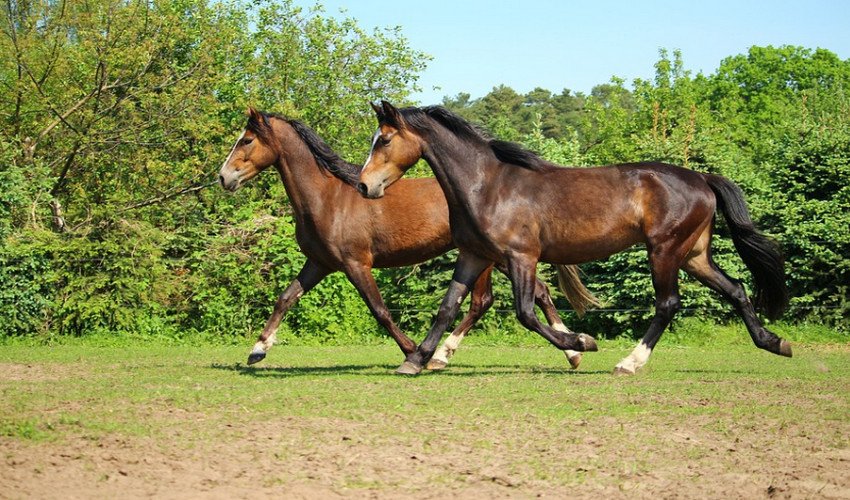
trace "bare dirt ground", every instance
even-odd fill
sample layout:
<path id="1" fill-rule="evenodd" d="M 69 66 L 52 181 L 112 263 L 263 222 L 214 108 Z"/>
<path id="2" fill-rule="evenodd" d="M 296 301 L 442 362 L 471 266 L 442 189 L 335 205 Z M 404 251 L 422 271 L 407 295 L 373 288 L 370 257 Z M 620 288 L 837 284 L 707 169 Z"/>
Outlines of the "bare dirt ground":
<path id="1" fill-rule="evenodd" d="M 71 383 L 65 391 L 82 391 L 53 399 L 44 389 L 78 375 L 85 364 L 1 364 L 2 398 L 16 394 L 17 402 L 0 414 L 0 481 L 0 498 L 304 498 L 640 498 L 811 498 L 850 499 L 850 414 L 840 413 L 846 407 L 848 380 L 818 382 L 823 389 L 800 395 L 796 379 L 777 380 L 760 405 L 777 410 L 776 418 L 738 405 L 728 397 L 725 379 L 701 381 L 698 372 L 667 380 L 664 373 L 647 373 L 643 379 L 618 380 L 609 375 L 592 373 L 569 380 L 524 366 L 509 374 L 481 375 L 474 366 L 426 378 L 399 380 L 381 375 L 369 379 L 370 368 L 355 368 L 350 383 L 364 392 L 398 390 L 403 397 L 421 398 L 423 389 L 448 387 L 460 380 L 471 392 L 454 394 L 446 407 L 459 410 L 411 413 L 407 407 L 375 398 L 373 414 L 368 400 L 342 418 L 315 416 L 324 401 L 310 403 L 317 390 L 275 394 L 275 411 L 253 408 L 250 398 L 218 401 L 215 388 L 192 409 L 193 391 L 200 394 L 217 373 L 205 368 L 197 382 L 150 380 L 149 386 L 156 389 L 172 383 L 176 389 L 165 396 L 117 396 L 122 405 L 103 402 Z M 587 419 L 532 411 L 543 406 L 532 391 L 503 389 L 470 404 L 472 395 L 509 377 L 531 380 L 543 392 L 551 381 L 576 380 L 585 404 L 600 405 L 605 399 L 590 399 L 606 391 L 623 404 L 615 416 L 608 411 L 589 411 Z M 287 376 L 273 381 L 278 387 L 343 384 L 343 376 L 272 368 L 265 373 Z M 21 430 L 21 420 L 9 420 L 14 411 L 40 413 L 32 435 Z M 103 381 L 132 370 L 117 362 L 101 368 Z M 517 410 L 505 412 L 483 407 L 500 394 Z M 788 419 L 778 410 L 789 404 L 813 418 Z M 223 377 L 235 379 L 232 391 L 244 390 L 246 374 L 225 371 Z M 717 385 L 716 398 L 704 398 L 697 390 L 709 383 Z M 156 361 L 134 378 L 144 386 L 144 374 L 164 370 Z M 284 413 L 297 402 L 315 406 L 298 415 Z M 353 403 L 332 393 L 327 400 L 342 407 Z M 665 384 L 671 389 L 650 394 L 642 388 Z M 73 415 L 86 415 L 98 425 L 81 423 Z M 96 419 L 91 409 L 98 414 L 115 412 L 115 418 Z M 463 370 L 476 374 L 461 381 Z M 131 376 L 114 384 L 134 383 Z"/>
<path id="2" fill-rule="evenodd" d="M 835 449 L 824 442 L 838 436 L 807 433 L 807 423 L 795 423 L 776 433 L 774 428 L 761 432 L 746 422 L 720 433 L 712 430 L 712 423 L 698 419 L 684 422 L 596 422 L 592 431 L 588 425 L 578 425 L 565 443 L 562 430 L 550 431 L 554 440 L 548 442 L 543 429 L 519 425 L 514 430 L 482 426 L 474 437 L 448 432 L 444 442 L 425 444 L 387 434 L 384 426 L 318 419 L 290 418 L 265 422 L 233 422 L 210 430 L 214 440 L 187 440 L 181 433 L 181 423 L 199 416 L 179 414 L 161 416 L 173 420 L 173 435 L 155 439 L 106 436 L 96 439 L 73 435 L 58 442 L 32 442 L 0 437 L 3 459 L 0 475 L 0 498 L 85 498 L 146 497 L 169 498 L 250 498 L 265 497 L 308 498 L 367 497 L 373 498 L 446 497 L 478 498 L 643 497 L 683 498 L 850 498 L 850 449 Z M 467 439 L 492 443 L 484 449 L 464 444 Z M 395 433 L 414 433 L 396 421 Z M 527 432 L 529 447 L 515 449 Z M 605 425 L 615 426 L 615 432 L 607 432 Z M 548 465 L 537 471 L 539 460 Z M 548 477 L 554 470 L 561 478 Z"/>

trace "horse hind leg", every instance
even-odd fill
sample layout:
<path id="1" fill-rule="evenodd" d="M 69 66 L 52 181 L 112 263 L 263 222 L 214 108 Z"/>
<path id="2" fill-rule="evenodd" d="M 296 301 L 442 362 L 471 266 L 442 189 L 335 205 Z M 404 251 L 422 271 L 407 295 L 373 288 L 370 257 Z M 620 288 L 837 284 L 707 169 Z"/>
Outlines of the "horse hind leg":
<path id="1" fill-rule="evenodd" d="M 585 334 L 565 333 L 543 324 L 537 317 L 534 311 L 534 303 L 536 283 L 535 269 L 537 260 L 524 255 L 515 255 L 508 261 L 508 270 L 512 285 L 517 317 L 522 325 L 539 334 L 555 346 L 561 350 L 590 351 L 597 351 L 596 341 L 590 336 Z"/>
<path id="2" fill-rule="evenodd" d="M 734 308 L 743 321 L 755 345 L 760 348 L 776 354 L 788 357 L 792 356 L 791 344 L 765 328 L 756 315 L 755 310 L 740 281 L 733 279 L 720 269 L 711 257 L 707 245 L 705 249 L 692 255 L 684 264 L 683 269 L 696 279 L 709 288 L 721 294 Z"/>
<path id="3" fill-rule="evenodd" d="M 541 310 L 550 326 L 556 330 L 568 334 L 575 334 L 564 323 L 559 315 L 553 302 L 548 288 L 546 284 L 538 278 L 535 287 L 535 302 Z M 569 349 L 563 351 L 572 369 L 577 369 L 580 365 L 583 353 Z"/>
<path id="4" fill-rule="evenodd" d="M 278 298 L 273 311 L 252 350 L 248 357 L 247 364 L 254 364 L 264 359 L 269 349 L 274 345 L 276 338 L 276 332 L 283 317 L 290 308 L 306 293 L 330 273 L 312 261 L 308 260 L 298 275 Z"/>
<path id="5" fill-rule="evenodd" d="M 467 314 L 460 323 L 437 350 L 426 366 L 427 370 L 440 370 L 446 367 L 450 359 L 459 346 L 463 338 L 493 304 L 492 285 L 492 266 L 483 272 L 476 282 L 472 291 L 470 308 Z"/>
<path id="6" fill-rule="evenodd" d="M 614 369 L 614 373 L 620 375 L 632 375 L 645 365 L 649 358 L 653 349 L 676 313 L 682 307 L 678 290 L 678 273 L 680 260 L 676 256 L 674 252 L 657 249 L 650 252 L 650 261 L 652 272 L 652 280 L 656 295 L 655 308 L 655 314 L 644 336 L 629 356 L 620 361 Z"/>

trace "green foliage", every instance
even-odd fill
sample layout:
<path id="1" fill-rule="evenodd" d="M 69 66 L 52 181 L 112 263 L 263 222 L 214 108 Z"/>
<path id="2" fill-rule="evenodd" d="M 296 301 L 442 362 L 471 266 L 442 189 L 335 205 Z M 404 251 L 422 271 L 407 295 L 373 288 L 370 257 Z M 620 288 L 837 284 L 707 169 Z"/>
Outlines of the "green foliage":
<path id="1" fill-rule="evenodd" d="M 783 134 L 778 140 L 767 168 L 776 193 L 771 217 L 779 229 L 777 233 L 787 253 L 793 304 L 799 308 L 793 314 L 799 318 L 805 317 L 847 326 L 842 320 L 850 317 L 850 237 L 847 230 L 850 225 L 850 99 L 844 94 L 823 96 L 819 91 L 803 94 L 802 105 L 796 113 L 791 113 L 782 123 Z"/>
<path id="2" fill-rule="evenodd" d="M 412 49 L 398 30 L 363 31 L 354 20 L 326 17 L 320 5 L 306 12 L 289 2 L 215 2 L 171 0 L 152 2 L 78 1 L 12 3 L 2 16 L 2 31 L 0 71 L 3 81 L 0 156 L 0 310 L 5 318 L 0 335 L 112 333 L 177 337 L 202 333 L 227 337 L 247 335 L 263 324 L 277 296 L 304 263 L 293 237 L 293 225 L 281 184 L 272 173 L 261 177 L 252 188 L 232 196 L 204 187 L 213 177 L 244 122 L 243 111 L 248 104 L 305 120 L 343 154 L 361 154 L 375 123 L 364 102 L 381 97 L 402 102 L 415 86 L 428 57 Z M 356 292 L 341 276 L 332 276 L 288 316 L 284 330 L 326 332 L 328 336 L 375 335 L 376 327 Z M 169 197 L 185 186 L 194 186 L 193 195 Z"/>
<path id="3" fill-rule="evenodd" d="M 0 301 L 0 337 L 111 335 L 139 338 L 168 337 L 175 341 L 207 335 L 227 342 L 254 335 L 267 319 L 275 300 L 303 266 L 284 189 L 273 173 L 263 174 L 236 195 L 207 188 L 244 123 L 243 109 L 250 105 L 304 120 L 344 157 L 359 163 L 375 125 L 367 100 L 406 102 L 429 58 L 411 47 L 399 29 L 363 30 L 354 19 L 328 16 L 320 4 L 305 10 L 290 2 L 197 0 L 49 2 L 11 2 L 0 20 L 0 79 Z M 715 74 L 695 76 L 686 71 L 681 53 L 661 51 L 653 80 L 613 81 L 595 87 L 589 95 L 537 88 L 523 95 L 501 84 L 479 100 L 462 93 L 443 103 L 503 139 L 519 141 L 554 163 L 581 166 L 629 161 L 662 160 L 728 176 L 743 187 L 756 222 L 780 241 L 787 256 L 793 308 L 787 318 L 846 326 L 848 317 L 850 178 L 848 171 L 850 63 L 823 49 L 755 47 L 723 61 Z M 652 313 L 652 292 L 644 250 L 636 249 L 584 266 L 585 281 L 612 309 L 569 320 L 576 328 L 612 337 L 639 333 Z M 383 335 L 353 287 L 339 274 L 328 277 L 288 313 L 278 336 L 285 342 L 365 342 Z M 416 337 L 428 327 L 450 279 L 454 252 L 413 268 L 374 271 L 384 298 L 403 329 Z M 683 277 L 681 288 L 687 316 L 731 318 L 730 308 L 704 287 Z M 523 332 L 514 319 L 509 281 L 497 273 L 494 283 L 497 313 L 484 316 L 483 329 L 502 332 Z M 713 254 L 725 271 L 746 281 L 750 277 L 726 236 L 721 217 Z M 540 274 L 554 288 L 552 271 L 541 265 Z M 419 165 L 413 175 L 431 175 L 427 166 Z"/>

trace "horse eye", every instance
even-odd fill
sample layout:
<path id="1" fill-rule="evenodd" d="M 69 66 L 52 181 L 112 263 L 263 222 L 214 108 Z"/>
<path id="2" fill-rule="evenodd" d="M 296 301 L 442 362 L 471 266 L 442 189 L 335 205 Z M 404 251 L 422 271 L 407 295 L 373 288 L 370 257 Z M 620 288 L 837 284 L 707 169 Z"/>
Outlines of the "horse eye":
<path id="1" fill-rule="evenodd" d="M 252 138 L 244 138 L 242 142 L 243 142 L 243 145 L 248 145 L 252 143 L 254 139 Z"/>
<path id="2" fill-rule="evenodd" d="M 383 146 L 389 145 L 391 138 L 392 137 L 380 135 L 382 136 L 379 136 L 379 143 Z"/>

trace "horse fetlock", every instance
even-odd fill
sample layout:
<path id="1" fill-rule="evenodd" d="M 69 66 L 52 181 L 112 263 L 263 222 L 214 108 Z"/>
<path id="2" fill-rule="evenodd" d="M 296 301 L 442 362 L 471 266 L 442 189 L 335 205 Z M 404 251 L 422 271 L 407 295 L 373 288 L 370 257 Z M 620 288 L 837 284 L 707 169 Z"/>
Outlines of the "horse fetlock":
<path id="1" fill-rule="evenodd" d="M 569 334 L 574 332 L 571 331 L 565 324 L 561 323 L 555 323 L 551 325 L 553 329 L 560 332 Z"/>
<path id="2" fill-rule="evenodd" d="M 778 336 L 765 328 L 764 328 L 753 335 L 753 339 L 756 346 L 769 352 L 786 357 L 792 357 L 792 350 L 790 342 Z"/>
<path id="3" fill-rule="evenodd" d="M 263 341 L 262 336 L 255 345 L 255 349 L 261 345 L 264 352 L 267 352 L 276 342 L 276 332 L 274 332 L 264 339 Z"/>
<path id="4" fill-rule="evenodd" d="M 598 351 L 598 347 L 596 342 L 594 338 L 586 334 L 582 333 L 577 335 L 577 341 L 579 348 L 575 350 L 586 352 Z"/>

